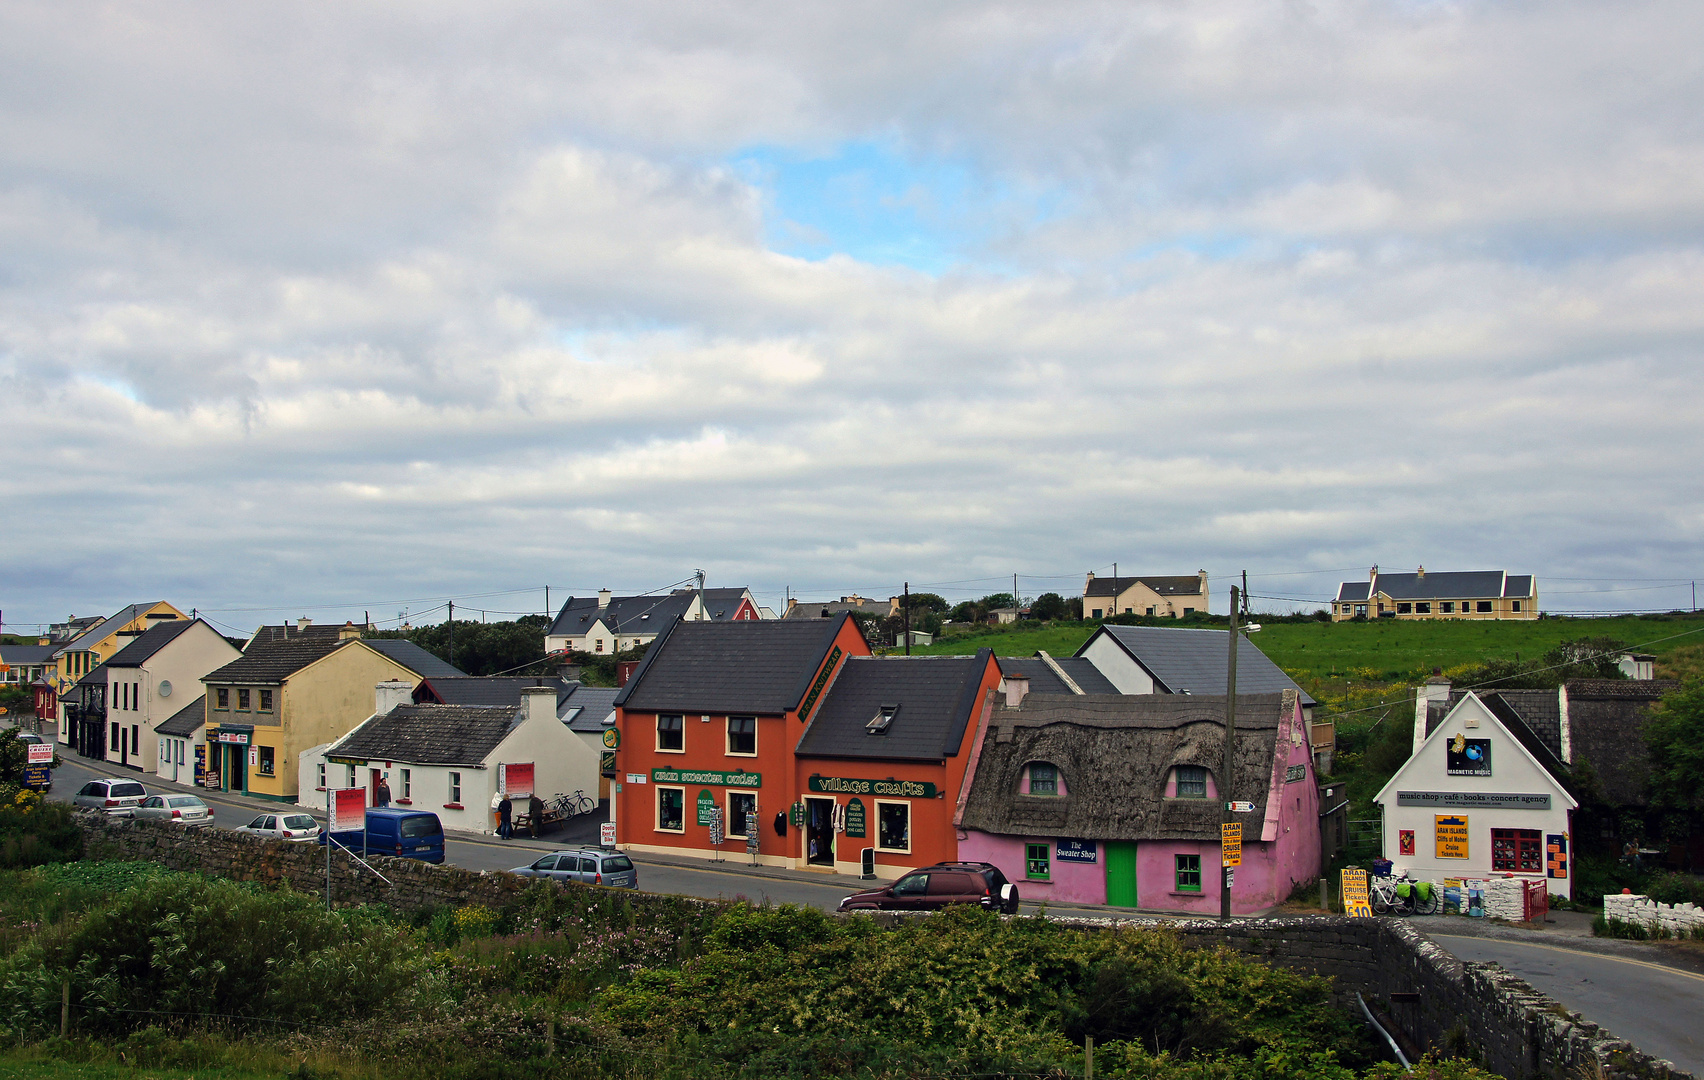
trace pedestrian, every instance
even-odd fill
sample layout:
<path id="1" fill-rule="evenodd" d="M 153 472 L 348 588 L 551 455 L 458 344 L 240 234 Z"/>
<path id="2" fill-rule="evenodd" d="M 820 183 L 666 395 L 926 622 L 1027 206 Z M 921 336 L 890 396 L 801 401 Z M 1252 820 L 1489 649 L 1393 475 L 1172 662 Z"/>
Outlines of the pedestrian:
<path id="1" fill-rule="evenodd" d="M 499 823 L 497 831 L 500 838 L 507 840 L 512 836 L 512 804 L 506 792 L 498 804 Z"/>
<path id="2" fill-rule="evenodd" d="M 529 824 L 531 835 L 535 838 L 539 838 L 541 826 L 544 815 L 544 804 L 541 798 L 535 793 L 530 797 L 528 810 L 529 814 Z"/>
<path id="3" fill-rule="evenodd" d="M 391 799 L 391 792 L 386 779 L 382 775 L 378 781 L 375 793 L 375 807 L 383 808 L 389 806 Z"/>

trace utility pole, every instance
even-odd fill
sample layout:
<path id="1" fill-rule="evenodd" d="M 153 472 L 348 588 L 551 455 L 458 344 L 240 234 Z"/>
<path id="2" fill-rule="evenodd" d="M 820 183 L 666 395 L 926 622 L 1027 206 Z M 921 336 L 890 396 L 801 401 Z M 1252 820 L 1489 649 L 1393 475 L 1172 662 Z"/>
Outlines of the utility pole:
<path id="1" fill-rule="evenodd" d="M 1114 567 L 1114 582 L 1113 597 L 1109 613 L 1109 615 L 1116 615 L 1118 602 L 1119 588 L 1118 563 L 1115 560 Z"/>
<path id="2" fill-rule="evenodd" d="M 547 584 L 544 588 L 545 597 L 544 614 L 547 620 L 551 617 L 551 613 L 550 601 L 549 596 L 550 588 Z"/>
<path id="3" fill-rule="evenodd" d="M 454 616 L 453 618 L 454 606 L 453 601 L 448 601 L 448 661 L 453 667 L 454 661 Z"/>
<path id="4" fill-rule="evenodd" d="M 903 622 L 905 641 L 905 656 L 911 656 L 911 639 L 909 597 L 909 585 L 906 581 L 903 588 Z"/>
<path id="5" fill-rule="evenodd" d="M 1231 586 L 1225 730 L 1223 744 L 1223 760 L 1218 786 L 1218 796 L 1221 802 L 1221 824 L 1235 823 L 1232 808 L 1236 741 L 1235 730 L 1238 621 L 1239 588 Z M 1231 916 L 1231 884 L 1233 868 L 1220 865 L 1221 883 L 1220 920 L 1229 920 Z"/>

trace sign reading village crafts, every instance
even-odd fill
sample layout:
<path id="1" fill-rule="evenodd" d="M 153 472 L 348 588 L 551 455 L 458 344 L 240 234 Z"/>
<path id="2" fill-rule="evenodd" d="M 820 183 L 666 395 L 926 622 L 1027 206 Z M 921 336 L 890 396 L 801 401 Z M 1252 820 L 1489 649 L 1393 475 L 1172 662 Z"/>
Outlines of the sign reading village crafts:
<path id="1" fill-rule="evenodd" d="M 756 788 L 761 786 L 761 774 L 757 773 L 702 770 L 687 770 L 663 768 L 653 768 L 650 779 L 658 783 L 676 783 Z M 643 783 L 643 778 L 632 782 Z"/>
<path id="2" fill-rule="evenodd" d="M 1551 796 L 1547 793 L 1504 793 L 1461 791 L 1404 791 L 1398 790 L 1398 806 L 1439 807 L 1474 809 L 1517 809 L 1547 811 L 1551 809 Z"/>
<path id="3" fill-rule="evenodd" d="M 934 798 L 938 794 L 934 783 L 891 779 L 882 780 L 812 776 L 808 783 L 809 790 L 817 793 L 868 795 L 914 798 Z"/>

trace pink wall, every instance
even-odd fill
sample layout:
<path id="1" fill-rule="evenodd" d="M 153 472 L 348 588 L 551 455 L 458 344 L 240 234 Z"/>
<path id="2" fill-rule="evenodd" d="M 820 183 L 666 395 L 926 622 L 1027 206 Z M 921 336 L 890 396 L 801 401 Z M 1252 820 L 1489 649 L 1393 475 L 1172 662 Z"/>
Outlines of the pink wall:
<path id="1" fill-rule="evenodd" d="M 967 830 L 958 845 L 960 860 L 989 862 L 997 866 L 1017 887 L 1022 898 L 1027 901 L 1102 905 L 1106 898 L 1104 861 L 1089 863 L 1060 861 L 1057 857 L 1054 838 L 1043 837 L 1026 838 L 1028 842 L 1048 842 L 1052 856 L 1050 863 L 1051 881 L 1028 880 L 1025 876 L 1025 838 L 1008 837 Z M 1099 860 L 1105 859 L 1104 849 L 1097 852 Z"/>

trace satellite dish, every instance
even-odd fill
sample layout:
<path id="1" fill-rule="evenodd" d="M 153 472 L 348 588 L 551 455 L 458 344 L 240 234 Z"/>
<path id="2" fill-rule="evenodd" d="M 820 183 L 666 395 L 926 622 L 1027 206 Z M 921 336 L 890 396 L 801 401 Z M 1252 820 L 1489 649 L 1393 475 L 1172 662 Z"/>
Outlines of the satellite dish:
<path id="1" fill-rule="evenodd" d="M 172 683 L 168 680 L 161 680 L 158 685 L 157 690 L 160 697 L 165 698 L 170 698 L 172 691 Z"/>

